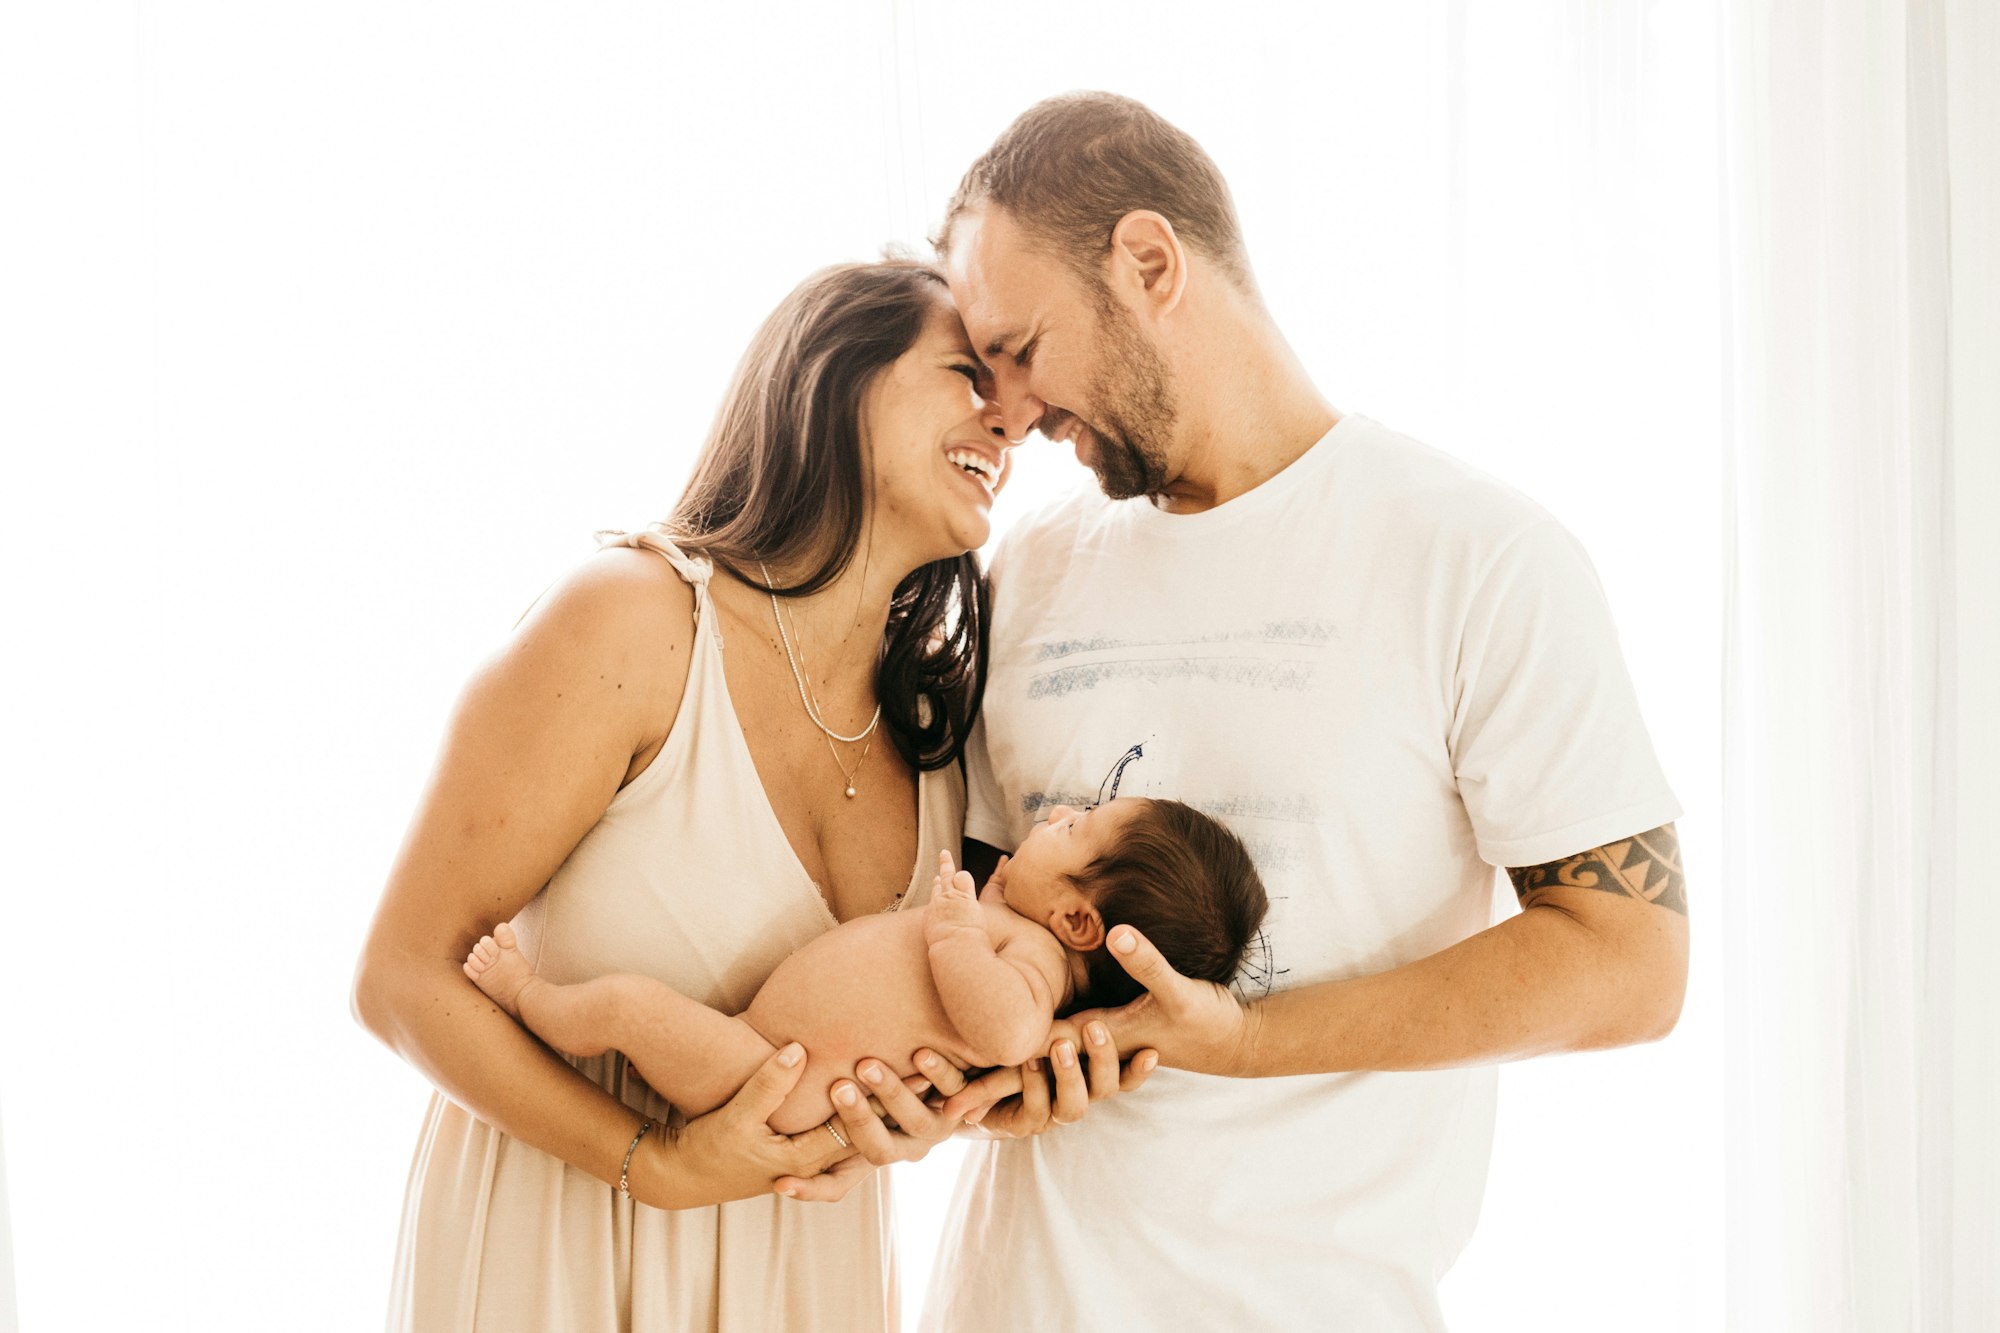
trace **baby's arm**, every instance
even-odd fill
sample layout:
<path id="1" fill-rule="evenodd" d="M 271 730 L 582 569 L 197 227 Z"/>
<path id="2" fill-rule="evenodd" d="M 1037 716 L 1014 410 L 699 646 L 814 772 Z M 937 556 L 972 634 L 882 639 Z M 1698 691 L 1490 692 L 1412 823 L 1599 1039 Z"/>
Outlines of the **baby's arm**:
<path id="1" fill-rule="evenodd" d="M 1050 1027 L 1057 1000 L 1041 967 L 1017 950 L 994 951 L 969 874 L 955 871 L 946 852 L 926 913 L 926 937 L 931 970 L 944 1010 L 979 1065 L 1013 1066 L 1039 1054 Z"/>

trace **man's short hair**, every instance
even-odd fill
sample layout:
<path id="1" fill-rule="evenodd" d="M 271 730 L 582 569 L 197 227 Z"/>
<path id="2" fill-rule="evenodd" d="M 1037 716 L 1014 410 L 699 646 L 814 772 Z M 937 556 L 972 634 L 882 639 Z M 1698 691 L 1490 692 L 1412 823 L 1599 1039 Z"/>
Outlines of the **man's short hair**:
<path id="1" fill-rule="evenodd" d="M 1124 923 L 1137 928 L 1181 975 L 1226 986 L 1233 981 L 1268 909 L 1268 895 L 1247 851 L 1235 835 L 1216 820 L 1178 801 L 1151 799 L 1136 807 L 1107 848 L 1071 881 L 1096 907 L 1107 931 Z M 1066 1011 L 1125 1004 L 1144 990 L 1102 946 L 1085 957 L 1086 978 Z"/>
<path id="2" fill-rule="evenodd" d="M 1134 99 L 1104 92 L 1075 92 L 1043 100 L 1026 110 L 966 172 L 932 241 L 941 259 L 947 254 L 955 225 L 966 212 L 996 204 L 1096 290 L 1103 285 L 1102 266 L 1118 221 L 1133 211 L 1151 210 L 1167 218 L 1183 242 L 1217 265 L 1242 288 L 1254 285 L 1231 195 L 1218 167 L 1194 139 Z"/>

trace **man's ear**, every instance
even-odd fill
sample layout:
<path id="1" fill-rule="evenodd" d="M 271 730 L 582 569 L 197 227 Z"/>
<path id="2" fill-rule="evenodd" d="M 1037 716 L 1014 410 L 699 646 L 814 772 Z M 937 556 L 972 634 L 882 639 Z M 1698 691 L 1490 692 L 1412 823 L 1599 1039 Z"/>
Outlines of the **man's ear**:
<path id="1" fill-rule="evenodd" d="M 1106 930 L 1098 910 L 1079 894 L 1068 899 L 1059 908 L 1051 925 L 1052 932 L 1071 950 L 1083 953 L 1093 952 L 1103 946 Z"/>
<path id="2" fill-rule="evenodd" d="M 1114 227 L 1109 265 L 1111 287 L 1149 307 L 1155 315 L 1164 315 L 1177 307 L 1187 283 L 1187 254 L 1169 219 L 1151 210 L 1139 210 L 1126 214 Z"/>

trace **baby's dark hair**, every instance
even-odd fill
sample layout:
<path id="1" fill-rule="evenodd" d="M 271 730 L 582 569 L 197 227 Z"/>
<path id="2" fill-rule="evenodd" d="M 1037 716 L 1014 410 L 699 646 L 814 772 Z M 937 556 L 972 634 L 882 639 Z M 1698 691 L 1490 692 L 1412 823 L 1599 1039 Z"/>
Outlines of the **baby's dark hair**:
<path id="1" fill-rule="evenodd" d="M 1148 799 L 1137 805 L 1107 849 L 1070 881 L 1096 905 L 1107 933 L 1121 923 L 1136 927 L 1182 975 L 1227 986 L 1232 981 L 1269 905 L 1266 891 L 1243 843 L 1218 821 L 1178 801 Z M 1066 1011 L 1122 1005 L 1139 996 L 1144 990 L 1103 946 L 1086 956 L 1086 977 Z"/>

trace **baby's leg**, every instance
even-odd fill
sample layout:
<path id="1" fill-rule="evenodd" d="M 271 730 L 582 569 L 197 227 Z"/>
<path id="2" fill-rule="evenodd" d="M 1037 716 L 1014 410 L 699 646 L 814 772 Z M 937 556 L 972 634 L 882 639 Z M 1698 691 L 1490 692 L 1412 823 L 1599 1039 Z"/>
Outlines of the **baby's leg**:
<path id="1" fill-rule="evenodd" d="M 653 979 L 620 973 L 567 986 L 539 978 L 519 950 L 510 926 L 502 922 L 491 937 L 482 939 L 465 962 L 465 971 L 481 990 L 550 1046 L 574 1056 L 593 1056 L 612 1049 L 622 1052 L 651 1087 L 691 1118 L 727 1101 L 772 1053 L 774 1048 L 743 1020 L 718 1013 Z"/>

